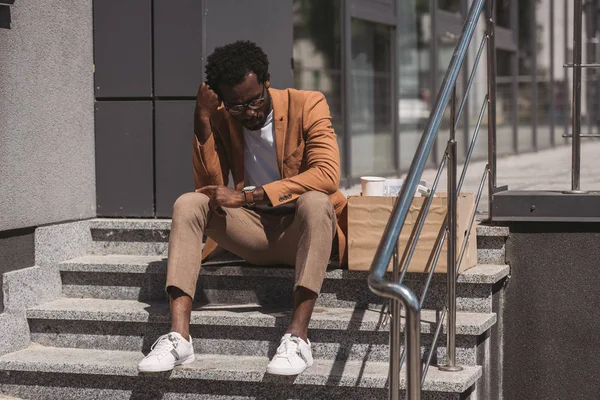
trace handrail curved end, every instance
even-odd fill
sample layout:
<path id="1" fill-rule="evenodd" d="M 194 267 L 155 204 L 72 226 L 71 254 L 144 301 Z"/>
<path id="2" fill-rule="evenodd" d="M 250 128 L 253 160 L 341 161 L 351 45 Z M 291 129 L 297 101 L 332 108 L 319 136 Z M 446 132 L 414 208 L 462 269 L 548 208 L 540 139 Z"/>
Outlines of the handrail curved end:
<path id="1" fill-rule="evenodd" d="M 368 277 L 368 284 L 371 291 L 380 296 L 400 301 L 406 308 L 411 310 L 415 313 L 420 311 L 419 300 L 415 293 L 406 286 L 404 284 L 386 281 L 381 277 L 377 276 L 377 274 L 372 272 Z"/>

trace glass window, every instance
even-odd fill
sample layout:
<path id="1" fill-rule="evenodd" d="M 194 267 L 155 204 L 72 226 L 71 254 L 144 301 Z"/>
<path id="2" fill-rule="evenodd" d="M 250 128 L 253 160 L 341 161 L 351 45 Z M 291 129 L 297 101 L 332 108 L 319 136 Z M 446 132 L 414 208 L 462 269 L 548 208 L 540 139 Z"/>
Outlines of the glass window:
<path id="1" fill-rule="evenodd" d="M 496 25 L 505 28 L 510 28 L 510 17 L 511 19 L 510 11 L 510 7 L 514 0 L 495 0 L 496 8 Z"/>
<path id="2" fill-rule="evenodd" d="M 461 9 L 461 4 L 463 0 L 438 0 L 438 6 L 440 10 L 442 10 L 455 13 L 460 13 Z"/>
<path id="3" fill-rule="evenodd" d="M 300 89 L 321 91 L 326 97 L 331 113 L 333 127 L 337 135 L 341 154 L 343 154 L 343 145 L 342 138 L 344 130 L 342 114 L 342 84 L 341 51 L 342 47 L 341 34 L 341 0 L 293 0 L 294 22 L 294 43 L 293 48 L 295 88 Z"/>
<path id="4" fill-rule="evenodd" d="M 513 107 L 518 106 L 517 94 L 513 89 L 513 79 L 511 73 L 512 69 L 511 65 L 514 55 L 513 53 L 502 50 L 497 50 L 497 71 L 498 75 L 497 79 L 496 110 L 496 120 L 497 126 L 496 130 L 497 142 L 497 154 L 502 155 L 513 153 L 514 149 L 513 136 Z M 488 150 L 485 150 L 486 155 Z"/>
<path id="5" fill-rule="evenodd" d="M 431 61 L 431 22 L 428 0 L 420 0 L 413 5 L 409 2 L 399 2 L 397 37 L 398 48 L 397 52 L 398 62 L 398 117 L 400 157 L 400 168 L 407 171 L 412 161 L 429 115 L 433 95 L 431 85 L 432 80 Z"/>
<path id="6" fill-rule="evenodd" d="M 519 22 L 519 53 L 518 91 L 516 100 L 518 105 L 518 134 L 517 147 L 519 152 L 529 151 L 534 149 L 533 136 L 533 125 L 537 123 L 535 119 L 534 107 L 536 106 L 537 99 L 534 100 L 533 79 L 533 75 L 534 71 L 537 67 L 534 55 L 537 56 L 537 43 L 534 42 L 535 38 L 535 31 L 537 27 L 535 23 L 531 24 L 532 18 L 535 14 L 535 2 L 518 2 Z"/>
<path id="7" fill-rule="evenodd" d="M 351 25 L 351 46 L 350 83 L 351 87 L 349 108 L 351 125 L 352 175 L 357 176 L 376 173 L 381 174 L 394 171 L 394 149 L 392 113 L 393 109 L 392 98 L 392 51 L 391 47 L 393 28 L 389 26 L 352 18 Z"/>
<path id="8" fill-rule="evenodd" d="M 537 93 L 538 114 L 537 123 L 537 143 L 538 149 L 547 148 L 551 146 L 551 127 L 555 114 L 552 110 L 552 97 L 556 105 L 556 98 L 551 90 L 551 84 L 550 67 L 554 60 L 550 58 L 551 41 L 550 34 L 550 27 L 552 23 L 550 20 L 550 3 L 545 4 L 537 3 L 536 6 L 537 48 L 537 72 L 538 76 Z M 558 69 L 562 74 L 562 65 Z M 555 52 L 560 50 L 555 48 Z"/>

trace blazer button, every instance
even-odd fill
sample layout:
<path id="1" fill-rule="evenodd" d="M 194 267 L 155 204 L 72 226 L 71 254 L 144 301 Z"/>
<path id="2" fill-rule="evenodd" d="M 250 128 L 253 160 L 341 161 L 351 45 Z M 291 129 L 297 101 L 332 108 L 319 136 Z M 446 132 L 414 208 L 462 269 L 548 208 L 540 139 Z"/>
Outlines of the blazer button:
<path id="1" fill-rule="evenodd" d="M 280 197 L 279 200 L 281 202 L 285 200 L 285 198 L 284 197 Z"/>

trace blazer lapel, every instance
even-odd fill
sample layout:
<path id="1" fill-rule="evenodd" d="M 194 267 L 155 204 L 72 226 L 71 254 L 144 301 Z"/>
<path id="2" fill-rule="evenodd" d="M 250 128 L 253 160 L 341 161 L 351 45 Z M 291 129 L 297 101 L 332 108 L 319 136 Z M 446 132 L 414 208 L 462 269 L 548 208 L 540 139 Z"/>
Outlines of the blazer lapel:
<path id="1" fill-rule="evenodd" d="M 271 95 L 273 111 L 273 118 L 275 137 L 276 152 L 278 167 L 282 179 L 285 178 L 283 168 L 283 164 L 287 124 L 288 100 L 285 91 L 281 91 L 276 89 L 268 89 Z"/>

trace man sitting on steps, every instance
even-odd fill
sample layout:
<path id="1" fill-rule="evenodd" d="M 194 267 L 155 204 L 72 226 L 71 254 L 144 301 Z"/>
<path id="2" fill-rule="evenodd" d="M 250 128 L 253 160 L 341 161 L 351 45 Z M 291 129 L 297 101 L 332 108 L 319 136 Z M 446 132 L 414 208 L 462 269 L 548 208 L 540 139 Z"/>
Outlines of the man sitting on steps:
<path id="1" fill-rule="evenodd" d="M 261 265 L 286 264 L 295 266 L 294 305 L 291 321 L 273 358 L 267 366 L 268 374 L 293 375 L 301 373 L 313 364 L 310 342 L 307 337 L 309 321 L 324 279 L 334 240 L 338 243 L 340 260 L 344 258 L 345 251 L 346 199 L 338 189 L 340 174 L 339 151 L 327 103 L 323 95 L 316 91 L 280 90 L 271 88 L 267 56 L 257 45 L 248 41 L 239 41 L 216 49 L 207 59 L 206 80 L 198 90 L 194 121 L 193 163 L 196 192 L 182 195 L 174 204 L 169 249 L 166 289 L 170 299 L 171 332 L 160 337 L 153 346 L 153 350 L 138 364 L 139 372 L 165 371 L 194 360 L 194 352 L 189 332 L 192 304 L 201 263 L 217 244 L 251 263 Z M 234 188 L 227 187 L 230 171 L 233 179 Z M 202 251 L 203 234 L 209 237 Z"/>

